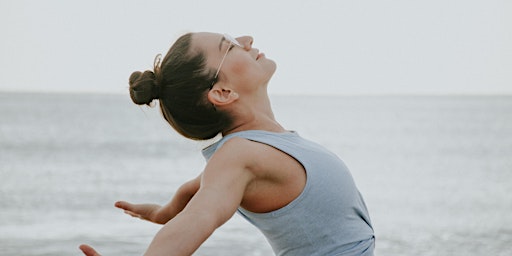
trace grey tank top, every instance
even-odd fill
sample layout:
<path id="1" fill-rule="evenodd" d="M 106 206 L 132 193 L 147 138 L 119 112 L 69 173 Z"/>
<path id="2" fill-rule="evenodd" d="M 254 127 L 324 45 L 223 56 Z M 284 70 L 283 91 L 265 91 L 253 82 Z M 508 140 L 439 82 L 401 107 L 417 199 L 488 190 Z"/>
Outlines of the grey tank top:
<path id="1" fill-rule="evenodd" d="M 347 167 L 337 156 L 318 144 L 302 138 L 295 132 L 278 133 L 254 130 L 231 133 L 202 151 L 207 161 L 225 142 L 234 137 L 239 137 L 271 146 L 293 157 L 304 167 L 307 177 L 306 185 L 300 195 L 286 206 L 268 213 L 254 213 L 239 207 L 238 213 L 259 229 L 267 239 L 276 255 L 310 256 L 317 255 L 361 255 L 368 256 L 373 255 L 374 247 L 374 234 L 367 208 L 359 192 Z"/>

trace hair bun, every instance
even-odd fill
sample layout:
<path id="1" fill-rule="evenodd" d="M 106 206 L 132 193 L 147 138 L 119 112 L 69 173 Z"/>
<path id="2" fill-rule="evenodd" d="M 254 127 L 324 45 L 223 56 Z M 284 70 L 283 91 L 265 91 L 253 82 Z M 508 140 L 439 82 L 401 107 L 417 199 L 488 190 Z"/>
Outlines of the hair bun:
<path id="1" fill-rule="evenodd" d="M 132 100 L 135 104 L 142 105 L 149 105 L 154 99 L 158 99 L 158 89 L 156 84 L 154 72 L 148 70 L 143 72 L 137 71 L 133 72 L 129 78 L 129 84 L 130 96 Z"/>

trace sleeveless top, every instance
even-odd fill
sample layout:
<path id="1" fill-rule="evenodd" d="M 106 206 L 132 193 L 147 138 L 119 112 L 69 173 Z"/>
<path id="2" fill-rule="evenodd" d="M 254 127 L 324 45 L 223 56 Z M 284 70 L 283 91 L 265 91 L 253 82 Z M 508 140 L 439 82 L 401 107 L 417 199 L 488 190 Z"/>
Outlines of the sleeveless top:
<path id="1" fill-rule="evenodd" d="M 374 234 L 367 208 L 360 193 L 357 188 L 347 167 L 337 156 L 318 144 L 304 139 L 294 132 L 279 133 L 256 130 L 250 130 L 230 134 L 224 137 L 219 141 L 204 149 L 202 153 L 207 160 L 230 138 L 239 137 L 271 146 L 295 158 L 305 169 L 307 178 L 305 186 L 300 195 L 287 205 L 279 209 L 266 213 L 254 213 L 239 207 L 238 213 L 259 229 L 267 239 L 276 255 L 308 256 L 319 255 L 363 255 L 368 256 L 373 255 L 374 245 Z"/>

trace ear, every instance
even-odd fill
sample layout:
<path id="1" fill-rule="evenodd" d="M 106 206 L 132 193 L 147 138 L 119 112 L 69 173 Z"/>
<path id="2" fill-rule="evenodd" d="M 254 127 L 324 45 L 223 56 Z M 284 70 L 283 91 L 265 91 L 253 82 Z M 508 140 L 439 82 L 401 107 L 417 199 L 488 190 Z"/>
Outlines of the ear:
<path id="1" fill-rule="evenodd" d="M 216 106 L 221 106 L 229 104 L 237 100 L 239 97 L 238 93 L 233 90 L 229 88 L 223 88 L 219 86 L 214 86 L 208 93 L 208 100 L 213 104 Z"/>

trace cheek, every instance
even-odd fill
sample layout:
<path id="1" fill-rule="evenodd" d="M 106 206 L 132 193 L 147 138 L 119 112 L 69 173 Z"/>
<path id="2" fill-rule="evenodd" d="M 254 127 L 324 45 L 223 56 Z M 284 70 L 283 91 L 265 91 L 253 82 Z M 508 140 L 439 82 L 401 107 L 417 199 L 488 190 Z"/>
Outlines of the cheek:
<path id="1" fill-rule="evenodd" d="M 250 73 L 250 68 L 249 64 L 245 61 L 239 60 L 241 61 L 237 61 L 233 62 L 232 69 L 231 69 L 233 73 L 240 76 L 244 76 Z"/>
<path id="2" fill-rule="evenodd" d="M 258 83 L 265 79 L 266 73 L 258 63 L 251 59 L 245 58 L 240 58 L 240 59 L 233 61 L 230 70 L 235 77 L 237 77 L 238 82 L 247 83 Z"/>

